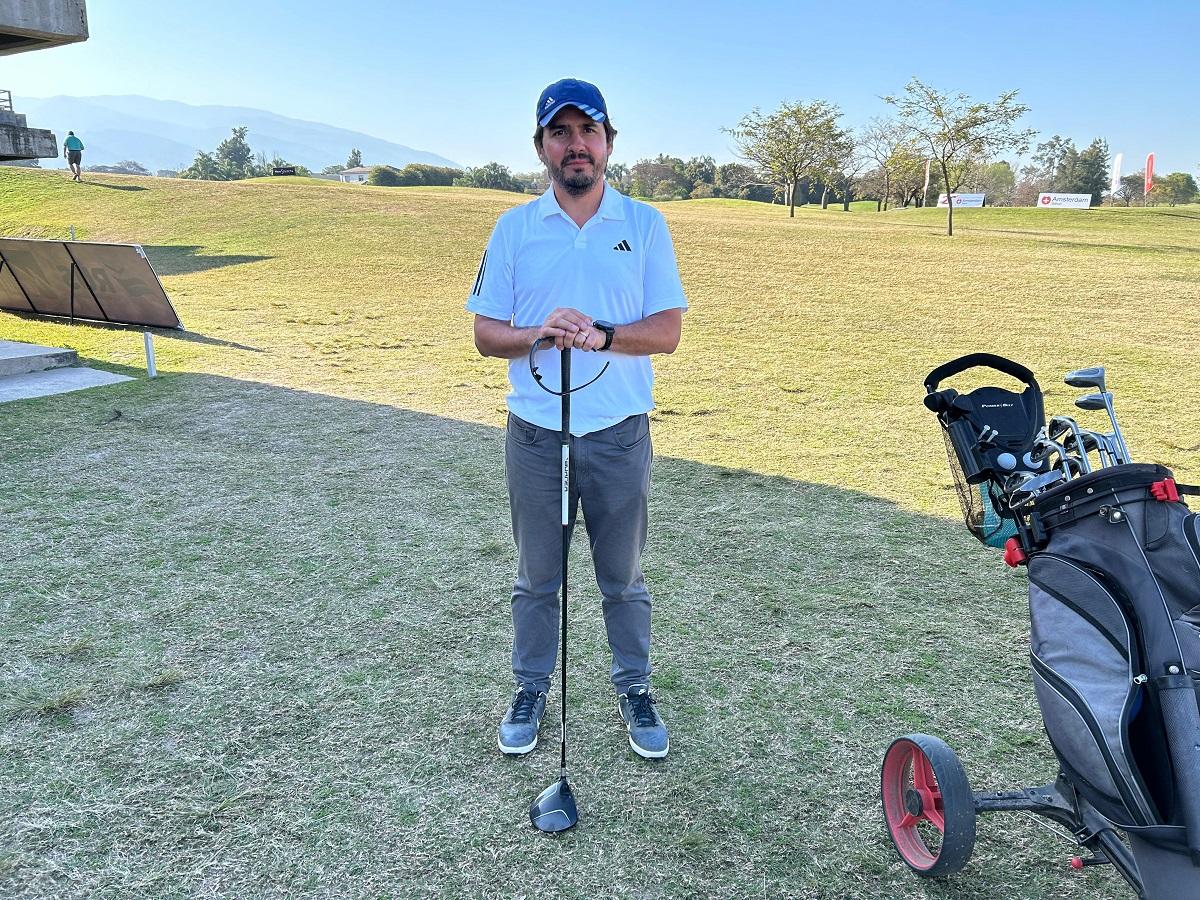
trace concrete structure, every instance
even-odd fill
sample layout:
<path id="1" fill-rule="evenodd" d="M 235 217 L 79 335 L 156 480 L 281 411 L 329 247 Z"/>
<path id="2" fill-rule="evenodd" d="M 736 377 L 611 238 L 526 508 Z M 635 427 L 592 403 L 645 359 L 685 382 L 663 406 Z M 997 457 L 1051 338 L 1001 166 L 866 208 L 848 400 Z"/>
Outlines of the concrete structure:
<path id="1" fill-rule="evenodd" d="M 55 136 L 50 130 L 29 128 L 26 123 L 26 116 L 12 111 L 7 91 L 0 91 L 0 161 L 42 158 L 54 158 L 58 156 L 58 146 Z"/>
<path id="2" fill-rule="evenodd" d="M 82 41 L 88 39 L 88 30 L 85 0 L 0 0 L 0 56 Z M 58 158 L 58 146 L 54 134 L 48 130 L 27 127 L 25 116 L 14 112 L 9 92 L 0 90 L 0 161 Z"/>
<path id="3" fill-rule="evenodd" d="M 88 39 L 88 29 L 85 0 L 0 0 L 0 55 L 4 55 L 81 41 Z"/>
<path id="4" fill-rule="evenodd" d="M 363 166 L 359 166 L 342 170 L 339 174 L 339 178 L 342 182 L 353 183 L 366 183 L 371 169 L 370 167 Z"/>
<path id="5" fill-rule="evenodd" d="M 91 368 L 77 366 L 76 351 L 0 340 L 0 403 L 21 399 L 44 396 L 133 380 L 129 377 Z"/>

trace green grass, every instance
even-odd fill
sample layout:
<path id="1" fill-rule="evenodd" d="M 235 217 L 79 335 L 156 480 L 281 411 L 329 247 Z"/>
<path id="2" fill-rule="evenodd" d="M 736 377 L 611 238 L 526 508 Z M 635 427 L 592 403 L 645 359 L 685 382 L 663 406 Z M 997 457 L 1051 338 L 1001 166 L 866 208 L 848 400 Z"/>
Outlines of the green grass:
<path id="1" fill-rule="evenodd" d="M 631 756 L 613 710 L 602 621 L 583 546 L 577 547 L 572 644 L 572 769 L 582 808 L 582 826 L 557 840 L 531 834 L 524 810 L 556 772 L 556 697 L 539 751 L 520 761 L 499 758 L 493 732 L 506 698 L 512 552 L 501 467 L 504 365 L 476 356 L 463 303 L 494 217 L 521 196 L 459 189 L 383 189 L 316 182 L 217 184 L 101 176 L 77 186 L 57 174 L 0 170 L 0 232 L 144 243 L 190 333 L 157 337 L 160 379 L 0 406 L 0 623 L 0 893 L 7 897 L 506 897 L 1126 898 L 1113 872 L 1066 870 L 1071 848 L 1025 817 L 983 818 L 978 849 L 964 875 L 942 885 L 919 882 L 898 862 L 881 828 L 876 783 L 880 754 L 893 737 L 916 729 L 942 735 L 960 750 L 976 787 L 997 789 L 1048 779 L 1054 771 L 1027 675 L 1024 582 L 959 526 L 940 436 L 920 401 L 923 374 L 955 354 L 983 348 L 1019 359 L 1041 375 L 1054 413 L 1071 403 L 1060 373 L 1100 361 L 1108 366 L 1123 427 L 1136 454 L 1200 478 L 1196 333 L 1200 293 L 1200 219 L 1194 210 L 959 210 L 951 240 L 936 209 L 853 214 L 713 200 L 665 204 L 691 305 L 680 351 L 658 362 L 653 526 L 645 563 L 655 598 L 656 683 L 672 733 L 672 756 L 658 766 Z M 130 372 L 142 364 L 140 333 L 4 315 L 0 337 L 76 348 L 94 364 Z"/>

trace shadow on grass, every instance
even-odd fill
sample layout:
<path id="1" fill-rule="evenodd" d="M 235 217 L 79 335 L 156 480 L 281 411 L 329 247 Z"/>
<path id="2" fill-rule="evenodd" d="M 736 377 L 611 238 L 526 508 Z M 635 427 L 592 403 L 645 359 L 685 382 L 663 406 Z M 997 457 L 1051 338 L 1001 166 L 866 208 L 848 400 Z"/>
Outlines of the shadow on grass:
<path id="1" fill-rule="evenodd" d="M 161 276 L 172 276 L 207 271 L 224 267 L 265 260 L 272 257 L 260 255 L 215 255 L 201 254 L 202 247 L 193 245 L 156 245 L 142 246 L 157 273 Z"/>
<path id="2" fill-rule="evenodd" d="M 68 317 L 47 315 L 25 311 L 3 309 L 0 313 L 13 315 L 29 321 L 49 321 L 79 327 L 93 327 L 107 330 L 149 332 L 160 338 L 169 339 L 258 353 L 264 352 L 260 348 L 208 336 L 191 331 L 131 324 L 115 323 L 83 319 L 76 319 L 72 322 Z M 107 367 L 106 363 L 98 362 L 99 367 Z"/>
<path id="3" fill-rule="evenodd" d="M 519 761 L 499 756 L 494 733 L 509 692 L 513 552 L 504 481 L 503 430 L 393 407 L 214 376 L 180 375 L 7 405 L 0 440 L 0 597 L 4 597 L 6 665 L 0 676 L 0 713 L 10 695 L 43 698 L 7 720 L 0 778 L 23 866 L 14 893 L 46 899 L 69 879 L 127 896 L 160 896 L 165 872 L 180 893 L 197 893 L 218 879 L 229 896 L 501 896 L 511 892 L 513 858 L 546 877 L 543 888 L 558 897 L 632 896 L 659 897 L 966 898 L 1124 898 L 1111 873 L 1058 871 L 1045 863 L 1056 847 L 1023 820 L 988 819 L 979 862 L 945 888 L 917 883 L 887 843 L 879 813 L 878 762 L 891 739 L 916 730 L 941 735 L 960 750 L 977 789 L 1043 783 L 1054 771 L 1028 683 L 1024 584 L 953 522 L 919 515 L 863 493 L 676 458 L 655 459 L 645 571 L 654 596 L 655 685 L 672 734 L 672 755 L 656 765 L 632 756 L 613 710 L 609 651 L 582 530 L 571 562 L 571 779 L 580 798 L 581 827 L 557 842 L 532 835 L 527 805 L 557 771 L 557 689 L 552 691 L 541 748 Z M 38 713 L 81 685 L 91 689 L 67 714 Z M 88 654 L 50 653 L 86 636 Z M 60 802 L 62 772 L 71 772 L 71 803 Z"/>
<path id="4" fill-rule="evenodd" d="M 113 190 L 130 192 L 137 191 L 145 191 L 149 189 L 144 186 L 140 185 L 124 185 L 110 184 L 85 178 L 79 183 L 86 186 L 103 188 Z"/>

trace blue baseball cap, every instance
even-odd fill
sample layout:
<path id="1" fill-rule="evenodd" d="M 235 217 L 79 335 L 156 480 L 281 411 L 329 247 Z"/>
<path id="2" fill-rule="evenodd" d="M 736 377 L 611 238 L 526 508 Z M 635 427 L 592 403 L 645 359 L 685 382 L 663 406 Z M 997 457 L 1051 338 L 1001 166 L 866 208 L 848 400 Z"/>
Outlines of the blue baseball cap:
<path id="1" fill-rule="evenodd" d="M 563 79 L 548 86 L 542 93 L 539 99 L 536 111 L 536 118 L 539 125 L 545 127 L 561 109 L 567 106 L 575 106 L 597 122 L 603 122 L 607 117 L 606 105 L 603 97 L 597 87 L 589 83 L 575 79 Z"/>

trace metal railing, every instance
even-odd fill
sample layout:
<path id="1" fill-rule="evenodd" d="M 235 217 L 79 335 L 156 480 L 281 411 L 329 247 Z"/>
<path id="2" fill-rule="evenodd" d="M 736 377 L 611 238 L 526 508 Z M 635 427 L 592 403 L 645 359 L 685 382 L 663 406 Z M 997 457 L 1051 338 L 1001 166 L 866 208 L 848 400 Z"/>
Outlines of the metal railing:
<path id="1" fill-rule="evenodd" d="M 13 111 L 11 95 L 11 92 L 7 90 L 0 90 L 0 111 L 6 111 L 11 112 Z"/>

